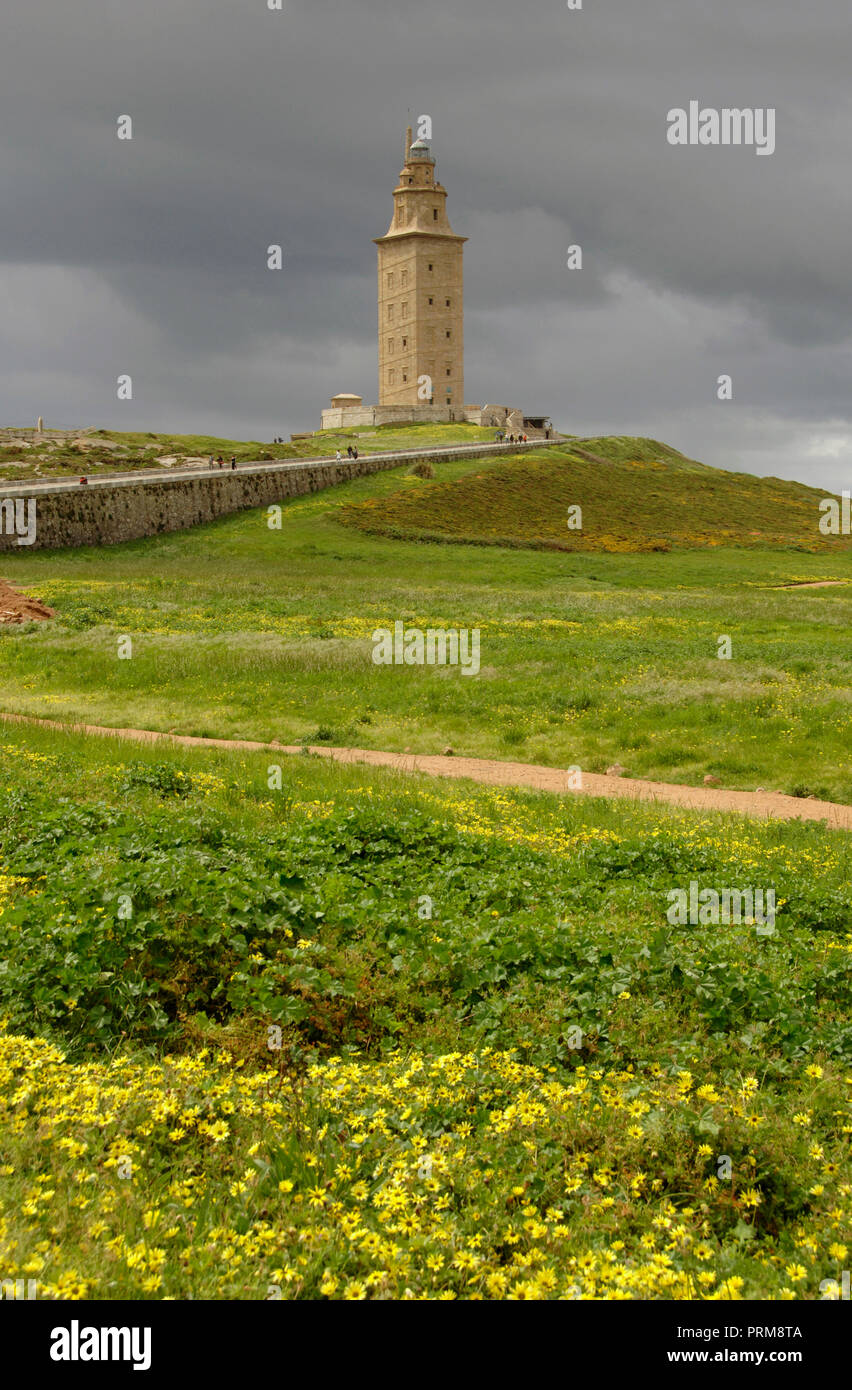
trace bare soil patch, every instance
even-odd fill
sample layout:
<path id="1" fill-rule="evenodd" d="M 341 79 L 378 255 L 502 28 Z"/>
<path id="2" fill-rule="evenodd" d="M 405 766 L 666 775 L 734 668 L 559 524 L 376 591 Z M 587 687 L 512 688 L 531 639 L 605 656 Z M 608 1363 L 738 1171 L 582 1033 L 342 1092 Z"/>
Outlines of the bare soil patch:
<path id="1" fill-rule="evenodd" d="M 39 600 L 17 592 L 4 580 L 0 579 L 0 624 L 16 624 L 47 620 L 55 616 L 55 612 Z"/>

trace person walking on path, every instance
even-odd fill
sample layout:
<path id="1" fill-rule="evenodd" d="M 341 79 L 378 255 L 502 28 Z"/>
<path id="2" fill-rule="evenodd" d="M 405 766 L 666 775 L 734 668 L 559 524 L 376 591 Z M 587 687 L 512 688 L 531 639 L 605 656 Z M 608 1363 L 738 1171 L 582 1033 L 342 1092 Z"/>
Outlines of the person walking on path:
<path id="1" fill-rule="evenodd" d="M 236 470 L 236 457 L 232 455 L 231 462 L 231 469 L 232 471 Z"/>
<path id="2" fill-rule="evenodd" d="M 336 452 L 336 462 L 342 462 L 342 455 L 339 447 Z"/>

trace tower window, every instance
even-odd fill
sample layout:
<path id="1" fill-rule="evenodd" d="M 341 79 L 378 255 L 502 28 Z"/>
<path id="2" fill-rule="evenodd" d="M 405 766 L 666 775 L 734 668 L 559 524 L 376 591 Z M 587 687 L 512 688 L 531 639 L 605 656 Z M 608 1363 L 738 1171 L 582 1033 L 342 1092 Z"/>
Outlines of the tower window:
<path id="1" fill-rule="evenodd" d="M 394 318 L 394 304 L 387 305 L 387 318 L 389 322 L 392 322 Z"/>
<path id="2" fill-rule="evenodd" d="M 431 299 L 431 296 L 428 300 L 429 307 L 430 306 L 432 306 L 434 302 L 432 297 Z"/>
<path id="3" fill-rule="evenodd" d="M 403 383 L 406 383 L 408 379 L 406 373 L 402 373 L 402 379 Z"/>
<path id="4" fill-rule="evenodd" d="M 445 303 L 446 307 L 450 307 L 451 303 L 450 299 L 446 299 Z"/>
<path id="5" fill-rule="evenodd" d="M 428 271 L 431 272 L 433 271 L 433 264 L 430 263 L 428 266 Z"/>
<path id="6" fill-rule="evenodd" d="M 394 339 L 388 339 L 388 351 L 391 355 L 394 350 Z"/>
<path id="7" fill-rule="evenodd" d="M 437 208 L 433 208 L 433 220 L 437 221 L 438 219 L 438 210 Z"/>
<path id="8" fill-rule="evenodd" d="M 451 376 L 452 372 L 451 368 L 447 368 L 446 370 L 446 374 L 448 377 Z"/>
<path id="9" fill-rule="evenodd" d="M 446 334 L 446 338 L 449 339 L 451 338 L 451 331 L 447 329 Z"/>
<path id="10" fill-rule="evenodd" d="M 394 276 L 393 272 L 389 272 L 387 276 L 387 287 L 389 291 L 394 289 Z"/>
<path id="11" fill-rule="evenodd" d="M 402 347 L 404 350 L 407 346 L 407 338 L 404 337 L 402 340 Z"/>
<path id="12" fill-rule="evenodd" d="M 408 311 L 408 303 L 403 301 L 401 312 L 402 318 L 406 318 Z"/>
<path id="13" fill-rule="evenodd" d="M 408 282 L 408 273 L 407 269 L 403 269 L 401 273 L 401 285 L 406 286 Z"/>

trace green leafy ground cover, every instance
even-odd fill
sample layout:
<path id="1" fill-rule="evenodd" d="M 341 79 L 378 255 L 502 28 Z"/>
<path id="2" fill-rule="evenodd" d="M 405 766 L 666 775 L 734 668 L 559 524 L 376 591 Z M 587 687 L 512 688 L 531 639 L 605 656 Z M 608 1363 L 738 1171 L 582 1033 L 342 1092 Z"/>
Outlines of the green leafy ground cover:
<path id="1" fill-rule="evenodd" d="M 770 824 L 407 779 L 295 756 L 271 772 L 268 755 L 188 753 L 22 730 L 4 731 L 0 835 L 0 1252 L 11 1277 L 37 1277 L 45 1297 L 485 1297 L 818 1298 L 848 1263 L 852 949 L 848 837 L 813 824 Z M 780 908 L 773 936 L 749 925 L 670 927 L 666 892 L 695 878 L 703 886 L 775 886 Z"/>

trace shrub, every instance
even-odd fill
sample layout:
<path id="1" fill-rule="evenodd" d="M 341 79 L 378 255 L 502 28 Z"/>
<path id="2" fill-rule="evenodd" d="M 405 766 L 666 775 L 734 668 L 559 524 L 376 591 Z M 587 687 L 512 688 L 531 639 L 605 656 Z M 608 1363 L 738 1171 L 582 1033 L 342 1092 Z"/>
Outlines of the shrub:
<path id="1" fill-rule="evenodd" d="M 148 763 L 141 760 L 129 765 L 121 784 L 120 791 L 126 792 L 139 787 L 148 789 L 163 797 L 175 796 L 186 797 L 192 792 L 194 785 L 193 779 L 190 775 L 168 763 Z"/>

